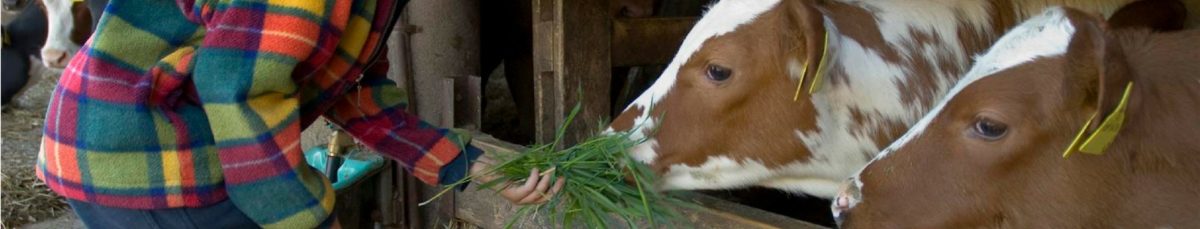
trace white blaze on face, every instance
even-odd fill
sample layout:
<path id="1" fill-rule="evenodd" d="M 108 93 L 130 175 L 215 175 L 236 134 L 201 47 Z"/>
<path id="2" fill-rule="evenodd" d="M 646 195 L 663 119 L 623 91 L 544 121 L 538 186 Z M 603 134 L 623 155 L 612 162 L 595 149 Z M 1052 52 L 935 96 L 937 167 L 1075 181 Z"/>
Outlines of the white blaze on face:
<path id="1" fill-rule="evenodd" d="M 976 58 L 976 63 L 937 105 L 902 136 L 874 158 L 872 162 L 883 159 L 904 146 L 915 138 L 921 136 L 931 123 L 941 112 L 952 98 L 964 89 L 980 79 L 990 76 L 996 73 L 1030 61 L 1036 58 L 1055 56 L 1064 54 L 1075 31 L 1073 26 L 1066 15 L 1066 11 L 1059 7 L 1054 7 L 1037 16 L 1031 18 L 1011 30 L 999 39 L 987 53 Z M 864 184 L 855 174 L 853 186 L 860 187 Z"/>
<path id="2" fill-rule="evenodd" d="M 780 0 L 724 0 L 713 5 L 704 16 L 697 23 L 686 37 L 673 60 L 664 71 L 657 81 L 626 108 L 628 110 L 633 107 L 640 107 L 643 112 L 634 122 L 631 137 L 635 139 L 644 139 L 646 130 L 654 129 L 656 124 L 651 113 L 652 108 L 672 89 L 681 66 L 687 62 L 698 50 L 702 49 L 702 44 L 711 38 L 734 31 L 740 26 L 753 21 L 759 15 L 773 8 L 778 4 Z M 646 163 L 651 163 L 658 156 L 654 149 L 657 145 L 652 139 L 636 147 L 631 152 L 634 157 Z M 611 127 L 608 131 L 612 131 Z"/>
<path id="3" fill-rule="evenodd" d="M 43 0 L 46 12 L 48 29 L 46 41 L 41 50 L 44 65 L 51 68 L 55 68 L 52 58 L 47 58 L 48 53 L 58 52 L 66 55 L 64 62 L 70 59 L 69 55 L 73 55 L 80 48 L 80 44 L 76 44 L 70 40 L 70 34 L 74 27 L 74 15 L 72 11 L 73 0 Z"/>

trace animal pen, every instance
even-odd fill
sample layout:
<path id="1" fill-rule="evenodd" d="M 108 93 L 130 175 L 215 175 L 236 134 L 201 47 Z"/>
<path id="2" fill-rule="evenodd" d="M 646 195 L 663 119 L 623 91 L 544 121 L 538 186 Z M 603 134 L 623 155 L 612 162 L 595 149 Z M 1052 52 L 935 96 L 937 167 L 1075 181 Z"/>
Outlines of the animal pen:
<path id="1" fill-rule="evenodd" d="M 617 18 L 608 13 L 609 0 L 532 0 L 532 65 L 534 111 L 531 115 L 534 126 L 532 141 L 540 143 L 553 141 L 557 128 L 566 124 L 564 118 L 577 103 L 584 108 L 567 131 L 565 141 L 568 145 L 603 128 L 597 125 L 613 116 L 645 87 L 635 84 L 657 75 L 650 66 L 668 63 L 679 44 L 698 18 L 698 13 L 670 13 L 675 8 L 699 8 L 703 1 L 668 0 L 660 2 L 659 15 L 687 15 L 680 17 Z M 479 1 L 410 1 L 387 41 L 391 72 L 389 76 L 408 91 L 410 102 L 408 109 L 432 124 L 475 130 L 473 144 L 490 154 L 520 152 L 523 146 L 501 140 L 479 131 L 485 120 L 481 105 L 487 101 L 481 90 L 480 65 L 480 13 Z M 340 192 L 338 203 L 339 219 L 346 228 L 366 228 L 376 224 L 388 228 L 422 228 L 463 227 L 502 228 L 518 208 L 487 190 L 477 190 L 473 187 L 461 192 L 452 192 L 424 206 L 417 204 L 433 197 L 442 188 L 424 185 L 394 164 L 386 163 L 379 172 Z M 700 228 L 822 228 L 816 224 L 698 192 L 685 192 L 679 197 L 695 206 L 681 208 L 682 218 Z M 330 130 L 322 125 L 314 125 L 304 132 L 304 149 L 327 142 Z M 559 226 L 540 224 L 534 218 L 517 223 L 520 228 L 555 228 Z M 816 201 L 810 208 L 827 209 L 827 202 Z M 614 82 L 616 77 L 628 77 Z"/>

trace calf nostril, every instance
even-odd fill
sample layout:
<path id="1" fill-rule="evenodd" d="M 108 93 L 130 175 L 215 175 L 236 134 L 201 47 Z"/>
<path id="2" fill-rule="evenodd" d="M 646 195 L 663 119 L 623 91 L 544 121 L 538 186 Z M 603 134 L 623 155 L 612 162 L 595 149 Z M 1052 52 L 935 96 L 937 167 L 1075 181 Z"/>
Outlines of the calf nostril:
<path id="1" fill-rule="evenodd" d="M 849 210 L 850 206 L 850 197 L 839 195 L 836 201 L 836 208 L 839 210 L 846 211 L 844 210 Z"/>
<path id="2" fill-rule="evenodd" d="M 831 208 L 834 220 L 838 227 L 842 227 L 845 220 L 849 218 L 850 212 L 859 201 L 860 196 L 859 189 L 852 178 L 851 180 L 843 185 L 834 199 Z"/>
<path id="3" fill-rule="evenodd" d="M 853 178 L 848 181 L 849 182 L 844 183 L 833 200 L 831 205 L 831 209 L 834 214 L 835 218 L 844 218 L 846 213 L 857 205 L 861 200 L 861 196 L 860 189 Z"/>
<path id="4" fill-rule="evenodd" d="M 839 191 L 835 202 L 837 206 L 847 208 L 851 208 L 859 202 L 861 196 L 860 189 L 853 179 L 844 184 Z"/>

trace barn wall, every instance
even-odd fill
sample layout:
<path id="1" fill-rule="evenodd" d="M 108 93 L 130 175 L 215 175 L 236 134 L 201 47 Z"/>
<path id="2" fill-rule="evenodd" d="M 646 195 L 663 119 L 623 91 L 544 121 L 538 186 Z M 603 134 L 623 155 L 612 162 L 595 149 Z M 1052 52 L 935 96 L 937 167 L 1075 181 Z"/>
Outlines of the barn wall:
<path id="1" fill-rule="evenodd" d="M 406 9 L 411 57 L 411 76 L 414 92 L 417 112 L 424 120 L 433 124 L 446 127 L 454 124 L 454 78 L 462 79 L 474 75 L 479 75 L 479 0 L 446 1 L 442 0 L 412 0 Z M 437 204 L 431 204 L 419 208 L 421 228 L 443 228 L 451 219 L 446 217 L 453 215 L 455 205 L 453 199 L 446 199 Z M 426 200 L 442 189 L 425 185 L 417 185 L 421 188 L 419 200 Z"/>
<path id="2" fill-rule="evenodd" d="M 452 110 L 453 101 L 445 102 L 445 93 L 451 89 L 444 87 L 445 78 L 465 77 L 479 74 L 479 33 L 478 0 L 455 1 L 433 0 L 415 0 L 410 2 L 407 9 L 411 35 L 412 67 L 415 83 L 418 113 L 430 123 L 453 123 L 439 111 Z"/>
<path id="3" fill-rule="evenodd" d="M 1186 6 L 1188 10 L 1188 14 L 1187 23 L 1185 28 L 1190 29 L 1197 29 L 1200 24 L 1200 0 L 1182 0 Z"/>

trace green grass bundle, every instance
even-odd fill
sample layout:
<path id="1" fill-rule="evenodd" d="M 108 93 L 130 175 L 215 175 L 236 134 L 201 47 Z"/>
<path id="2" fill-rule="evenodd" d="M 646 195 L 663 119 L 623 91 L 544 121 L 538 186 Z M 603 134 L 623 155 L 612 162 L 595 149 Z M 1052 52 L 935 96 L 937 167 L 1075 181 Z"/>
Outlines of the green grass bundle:
<path id="1" fill-rule="evenodd" d="M 667 193 L 654 191 L 655 174 L 648 166 L 632 159 L 628 150 L 642 141 L 630 139 L 629 133 L 619 133 L 595 136 L 563 150 L 557 150 L 567 126 L 561 126 L 553 143 L 536 145 L 519 154 L 493 155 L 498 163 L 492 169 L 501 179 L 479 185 L 479 189 L 493 188 L 505 181 L 523 182 L 533 168 L 546 169 L 555 168 L 557 176 L 565 176 L 565 186 L 546 204 L 521 207 L 516 214 L 504 227 L 509 228 L 519 219 L 523 219 L 535 214 L 548 217 L 550 223 L 566 228 L 581 226 L 587 228 L 610 228 L 611 219 L 615 219 L 631 228 L 636 228 L 640 225 L 653 227 L 657 225 L 676 222 L 679 215 L 673 206 L 679 206 L 680 200 L 669 197 Z M 567 118 L 566 123 L 570 124 L 581 107 L 576 106 Z M 472 177 L 468 177 L 457 184 L 469 182 Z"/>

